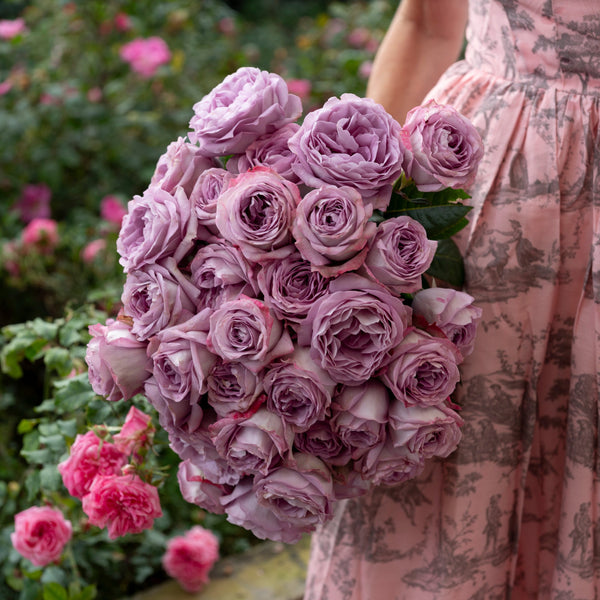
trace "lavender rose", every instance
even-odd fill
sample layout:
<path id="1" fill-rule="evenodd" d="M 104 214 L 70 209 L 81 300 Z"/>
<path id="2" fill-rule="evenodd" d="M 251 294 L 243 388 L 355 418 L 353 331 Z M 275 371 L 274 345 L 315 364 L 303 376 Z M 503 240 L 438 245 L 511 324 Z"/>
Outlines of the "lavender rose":
<path id="1" fill-rule="evenodd" d="M 296 216 L 292 229 L 296 245 L 302 256 L 312 264 L 313 268 L 326 277 L 337 276 L 347 271 L 355 270 L 363 264 L 367 251 L 367 244 L 375 234 L 377 227 L 375 223 L 369 221 L 374 208 L 369 204 L 364 205 L 361 195 L 354 188 L 327 185 L 307 193 L 297 206 Z"/>
<path id="2" fill-rule="evenodd" d="M 239 246 L 245 257 L 252 262 L 260 262 L 270 259 L 280 259 L 293 252 L 291 227 L 295 214 L 296 206 L 301 199 L 297 186 L 266 167 L 255 167 L 253 170 L 240 175 L 231 181 L 229 186 L 220 197 L 216 214 L 216 224 L 223 238 L 234 245 Z"/>
<path id="3" fill-rule="evenodd" d="M 208 348 L 226 361 L 243 362 L 245 366 L 254 372 L 258 372 L 271 361 L 293 352 L 294 347 L 288 332 L 284 329 L 282 323 L 273 317 L 267 306 L 258 300 L 241 296 L 236 300 L 226 302 L 213 312 L 210 317 L 210 330 L 207 341 Z"/>
<path id="4" fill-rule="evenodd" d="M 241 362 L 223 362 L 220 358 L 207 377 L 207 398 L 209 403 L 214 409 L 219 417 L 225 417 L 235 413 L 242 413 L 247 411 L 263 392 L 262 375 L 251 371 Z"/>
<path id="5" fill-rule="evenodd" d="M 409 332 L 396 349 L 394 353 L 394 358 L 386 370 L 381 376 L 383 380 L 397 400 L 402 401 L 409 405 L 431 406 L 439 404 L 447 399 L 454 390 L 460 378 L 457 364 L 461 359 L 460 355 L 453 344 L 444 338 L 435 337 L 423 331 L 416 329 Z"/>
<path id="6" fill-rule="evenodd" d="M 223 514 L 224 510 L 219 500 L 230 491 L 226 486 L 212 482 L 205 478 L 203 471 L 189 460 L 185 460 L 179 463 L 177 476 L 180 489 L 183 498 L 190 503 L 195 504 L 208 511 L 214 514 Z"/>
<path id="7" fill-rule="evenodd" d="M 268 167 L 275 171 L 286 179 L 297 184 L 300 180 L 293 170 L 292 165 L 296 160 L 296 156 L 289 150 L 288 141 L 291 136 L 296 133 L 300 126 L 295 123 L 290 123 L 271 134 L 261 137 L 248 146 L 243 154 L 231 158 L 227 163 L 227 170 L 237 174 L 242 173 L 260 165 Z"/>
<path id="8" fill-rule="evenodd" d="M 403 338 L 411 317 L 411 310 L 400 299 L 393 296 L 381 286 L 367 279 L 354 274 L 344 274 L 330 283 L 330 292 L 315 302 L 298 332 L 298 341 L 301 346 L 310 346 L 310 355 L 336 382 L 357 386 L 371 378 L 392 359 L 392 351 Z"/>
<path id="9" fill-rule="evenodd" d="M 316 421 L 310 428 L 305 431 L 296 433 L 294 441 L 294 446 L 302 453 L 309 454 L 317 457 L 324 461 L 328 466 L 342 466 L 347 464 L 351 459 L 351 449 L 345 445 L 340 437 L 333 429 L 330 420 Z"/>
<path id="10" fill-rule="evenodd" d="M 255 413 L 248 417 L 244 415 L 235 415 L 217 420 L 210 428 L 211 437 L 219 454 L 237 471 L 242 475 L 262 473 L 267 476 L 271 469 L 284 460 L 290 455 L 293 441 L 293 433 L 285 427 L 281 417 L 263 408 L 259 408 Z"/>
<path id="11" fill-rule="evenodd" d="M 152 360 L 154 377 L 162 395 L 175 402 L 180 402 L 184 401 L 190 404 L 195 404 L 206 391 L 207 387 L 206 379 L 217 360 L 216 356 L 207 349 L 206 345 L 208 326 L 208 311 L 206 310 L 195 315 L 186 321 L 162 330 L 151 339 L 148 346 L 148 354 Z"/>
<path id="12" fill-rule="evenodd" d="M 211 168 L 204 171 L 198 178 L 189 196 L 198 221 L 198 230 L 197 235 L 198 239 L 205 241 L 213 241 L 217 238 L 219 233 L 215 221 L 216 217 L 217 203 L 221 194 L 227 187 L 233 176 L 230 172 L 222 168 Z"/>
<path id="13" fill-rule="evenodd" d="M 258 288 L 254 281 L 254 273 L 252 268 L 238 248 L 222 242 L 217 242 L 205 246 L 199 249 L 190 265 L 191 281 L 199 289 L 198 306 L 216 308 L 224 302 L 234 299 L 241 295 L 253 296 L 258 293 Z"/>
<path id="14" fill-rule="evenodd" d="M 333 485 L 331 475 L 325 464 L 318 458 L 306 454 L 296 453 L 293 458 L 293 465 L 287 466 L 283 465 L 276 468 L 266 476 L 255 481 L 255 490 L 259 502 L 271 509 L 278 519 L 287 521 L 299 529 L 306 532 L 312 531 L 317 525 L 325 522 L 331 518 L 333 501 Z"/>
<path id="15" fill-rule="evenodd" d="M 272 310 L 276 317 L 289 323 L 293 326 L 298 324 L 303 320 L 313 303 L 328 291 L 329 280 L 318 272 L 311 270 L 311 264 L 303 258 L 298 252 L 294 253 L 278 261 L 270 261 L 264 264 L 257 277 L 257 282 L 265 302 Z"/>
<path id="16" fill-rule="evenodd" d="M 158 187 L 154 186 L 147 189 L 142 197 L 136 195 L 128 205 L 128 211 L 123 220 L 117 243 L 117 249 L 121 257 L 119 261 L 126 273 L 154 263 L 167 256 L 173 256 L 177 262 L 191 249 L 196 235 L 197 223 L 195 216 L 192 212 L 190 202 L 182 187 L 177 187 L 173 195 Z"/>
<path id="17" fill-rule="evenodd" d="M 395 447 L 406 446 L 412 453 L 420 453 L 426 458 L 437 456 L 445 458 L 455 450 L 461 437 L 460 427 L 464 422 L 457 412 L 444 403 L 436 406 L 406 406 L 403 402 L 397 401 L 392 404 L 389 411 L 390 437 Z"/>
<path id="18" fill-rule="evenodd" d="M 468 356 L 473 350 L 478 322 L 482 314 L 482 309 L 473 305 L 474 299 L 466 293 L 448 288 L 435 288 L 420 290 L 413 298 L 412 307 L 415 315 L 423 317 L 429 325 L 434 325 L 441 330 L 452 343 L 456 346 L 463 357 Z"/>
<path id="19" fill-rule="evenodd" d="M 401 216 L 386 220 L 380 223 L 365 260 L 365 266 L 372 277 L 396 294 L 413 292 L 421 288 L 421 275 L 426 272 L 431 264 L 437 248 L 437 242 L 428 239 L 424 227 L 417 221 L 407 216 Z"/>
<path id="20" fill-rule="evenodd" d="M 406 148 L 402 165 L 407 176 L 413 179 L 418 189 L 425 192 L 441 190 L 448 187 L 455 188 L 467 188 L 473 183 L 483 152 L 483 144 L 479 134 L 471 122 L 450 106 L 437 104 L 434 100 L 429 100 L 426 104 L 413 108 L 407 115 L 401 134 L 402 140 Z"/>
<path id="21" fill-rule="evenodd" d="M 344 386 L 342 391 L 333 399 L 331 425 L 345 446 L 351 448 L 353 460 L 359 458 L 370 448 L 384 441 L 386 433 L 386 425 L 388 420 L 389 396 L 387 388 L 378 379 L 372 379 L 359 386 Z"/>
<path id="22" fill-rule="evenodd" d="M 323 419 L 328 411 L 336 383 L 310 358 L 308 349 L 297 348 L 292 355 L 282 362 L 270 365 L 262 381 L 267 395 L 267 408 L 275 414 L 280 415 L 286 425 L 294 432 L 304 431 L 317 421 Z"/>
<path id="23" fill-rule="evenodd" d="M 254 486 L 254 481 L 252 477 L 246 477 L 241 480 L 230 493 L 221 499 L 221 503 L 226 513 L 228 521 L 249 530 L 257 537 L 261 539 L 269 539 L 290 544 L 296 543 L 302 536 L 304 529 L 289 521 L 284 517 L 280 517 L 269 507 L 259 503 Z"/>
<path id="24" fill-rule="evenodd" d="M 328 184 L 353 187 L 376 209 L 384 209 L 389 202 L 392 185 L 401 172 L 404 149 L 400 140 L 400 126 L 381 106 L 370 99 L 360 98 L 352 94 L 343 94 L 340 99 L 330 98 L 323 107 L 308 114 L 299 131 L 289 140 L 289 147 L 299 160 L 291 166 L 303 182 L 310 187 L 317 188 Z"/>
<path id="25" fill-rule="evenodd" d="M 153 264 L 142 269 L 130 272 L 125 281 L 121 298 L 125 314 L 133 320 L 131 331 L 140 340 L 146 340 L 161 330 L 191 317 L 195 310 L 195 303 L 168 269 L 158 264 Z"/>
<path id="26" fill-rule="evenodd" d="M 128 400 L 143 389 L 145 381 L 150 377 L 151 369 L 151 362 L 146 353 L 147 344 L 136 339 L 129 325 L 119 320 L 108 319 L 106 325 L 96 324 L 89 327 L 89 332 L 92 336 L 87 346 L 85 359 L 89 368 L 88 375 L 91 386 L 95 393 L 105 397 L 110 401 L 124 399 Z"/>
<path id="27" fill-rule="evenodd" d="M 299 97 L 289 93 L 286 82 L 278 75 L 250 67 L 243 67 L 229 75 L 207 95 L 194 105 L 193 109 L 195 114 L 190 121 L 191 132 L 187 135 L 192 143 L 197 143 L 201 154 L 215 157 L 243 153 L 252 142 L 263 135 L 272 133 L 287 124 L 296 120 L 302 114 L 302 103 Z"/>
<path id="28" fill-rule="evenodd" d="M 182 186 L 188 197 L 197 179 L 205 170 L 217 166 L 216 161 L 201 155 L 196 146 L 186 142 L 185 138 L 180 137 L 167 147 L 167 151 L 159 158 L 154 175 L 152 177 L 150 185 L 159 187 L 170 193 L 174 193 L 177 186 Z"/>

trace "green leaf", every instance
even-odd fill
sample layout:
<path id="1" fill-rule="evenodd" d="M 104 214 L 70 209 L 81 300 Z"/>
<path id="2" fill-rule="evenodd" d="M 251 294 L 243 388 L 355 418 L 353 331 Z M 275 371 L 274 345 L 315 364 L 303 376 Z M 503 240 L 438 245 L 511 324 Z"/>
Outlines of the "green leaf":
<path id="1" fill-rule="evenodd" d="M 43 590 L 43 600 L 69 600 L 69 597 L 67 591 L 63 586 L 55 582 L 51 582 L 44 585 Z"/>
<path id="2" fill-rule="evenodd" d="M 22 419 L 18 426 L 18 433 L 21 434 L 29 433 L 38 423 L 40 419 Z"/>
<path id="3" fill-rule="evenodd" d="M 75 595 L 72 596 L 72 600 L 94 600 L 97 595 L 97 590 L 95 585 L 89 585 L 82 590 L 79 595 L 75 596 Z"/>
<path id="4" fill-rule="evenodd" d="M 71 372 L 73 365 L 69 352 L 67 349 L 59 347 L 54 347 L 49 349 L 48 349 L 44 356 L 44 363 L 49 371 L 56 371 L 60 377 L 66 377 Z"/>
<path id="5" fill-rule="evenodd" d="M 456 287 L 462 287 L 464 280 L 464 267 L 462 257 L 458 248 L 452 239 L 444 239 L 439 242 L 437 250 L 431 265 L 426 273 L 435 278 L 446 282 Z"/>

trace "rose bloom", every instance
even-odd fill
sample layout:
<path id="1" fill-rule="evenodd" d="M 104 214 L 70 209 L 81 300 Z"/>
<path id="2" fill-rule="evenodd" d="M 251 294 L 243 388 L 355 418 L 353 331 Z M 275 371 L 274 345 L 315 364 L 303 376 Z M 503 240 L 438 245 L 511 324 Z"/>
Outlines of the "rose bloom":
<path id="1" fill-rule="evenodd" d="M 263 265 L 257 276 L 258 285 L 264 297 L 264 301 L 278 318 L 286 321 L 295 327 L 302 321 L 315 301 L 327 293 L 330 280 L 320 273 L 312 270 L 310 262 L 303 259 L 299 252 L 295 252 L 280 260 L 269 261 Z"/>
<path id="2" fill-rule="evenodd" d="M 418 189 L 425 192 L 442 190 L 447 187 L 458 188 L 467 188 L 473 183 L 483 152 L 483 144 L 479 134 L 471 122 L 451 106 L 438 104 L 433 100 L 429 100 L 426 104 L 413 108 L 407 115 L 401 134 L 402 141 L 406 147 L 402 165 L 407 176 L 413 179 Z"/>
<path id="3" fill-rule="evenodd" d="M 155 519 L 162 515 L 157 488 L 143 481 L 136 475 L 107 475 L 96 477 L 91 486 L 89 492 L 82 500 L 82 509 L 88 517 L 90 524 L 95 525 L 101 528 L 108 527 L 108 536 L 112 540 L 130 533 L 139 533 L 144 530 L 152 528 Z"/>
<path id="4" fill-rule="evenodd" d="M 193 246 L 196 234 L 197 222 L 189 200 L 182 187 L 177 187 L 173 195 L 156 186 L 152 186 L 145 191 L 142 197 L 136 196 L 128 204 L 128 214 L 124 217 L 117 242 L 117 250 L 121 257 L 119 261 L 126 273 L 156 262 L 168 256 L 173 256 L 178 263 Z"/>
<path id="5" fill-rule="evenodd" d="M 82 498 L 88 493 L 95 478 L 99 475 L 115 475 L 120 473 L 122 468 L 127 463 L 127 457 L 115 444 L 101 440 L 92 430 L 83 435 L 78 434 L 70 449 L 69 458 L 58 464 L 58 470 L 62 477 L 64 485 L 73 497 Z"/>
<path id="6" fill-rule="evenodd" d="M 115 15 L 113 22 L 116 29 L 121 32 L 125 32 L 131 29 L 132 25 L 131 24 L 131 20 L 128 14 L 123 12 L 120 12 Z"/>
<path id="7" fill-rule="evenodd" d="M 9 40 L 26 31 L 26 27 L 25 22 L 23 18 L 19 18 L 11 20 L 0 20 L 0 39 Z"/>
<path id="8" fill-rule="evenodd" d="M 436 406 L 406 406 L 402 401 L 397 401 L 391 404 L 389 414 L 390 430 L 390 437 L 395 447 L 405 446 L 412 452 L 421 454 L 426 458 L 437 456 L 444 458 L 450 455 L 456 448 L 461 437 L 460 427 L 464 422 L 457 412 L 444 403 Z"/>
<path id="9" fill-rule="evenodd" d="M 180 490 L 183 498 L 188 502 L 196 505 L 214 514 L 223 514 L 224 510 L 220 503 L 220 499 L 229 492 L 226 486 L 214 483 L 206 478 L 203 470 L 188 459 L 179 463 L 177 476 Z"/>
<path id="10" fill-rule="evenodd" d="M 234 73 L 229 75 L 207 95 L 193 106 L 194 114 L 190 122 L 191 131 L 188 135 L 191 142 L 198 144 L 201 152 L 207 156 L 224 156 L 232 154 L 241 154 L 256 139 L 266 134 L 271 134 L 285 125 L 296 120 L 302 114 L 302 104 L 300 98 L 289 93 L 286 82 L 278 75 L 252 67 L 242 67 Z"/>
<path id="11" fill-rule="evenodd" d="M 473 305 L 474 299 L 466 293 L 448 288 L 439 288 L 435 287 L 419 291 L 413 298 L 412 307 L 415 315 L 423 317 L 429 325 L 435 325 L 456 346 L 464 358 L 473 351 L 477 326 L 482 314 L 482 309 Z"/>
<path id="12" fill-rule="evenodd" d="M 223 304 L 210 315 L 210 330 L 207 341 L 208 348 L 226 361 L 234 361 L 241 362 L 253 372 L 257 372 L 274 360 L 293 352 L 294 347 L 289 334 L 279 320 L 275 319 L 265 304 L 258 300 L 241 296 L 236 300 L 229 301 Z"/>
<path id="13" fill-rule="evenodd" d="M 104 196 L 101 201 L 101 206 L 100 213 L 102 218 L 110 223 L 111 223 L 120 227 L 122 223 L 123 217 L 127 214 L 127 210 L 122 201 L 117 196 L 111 195 Z"/>
<path id="14" fill-rule="evenodd" d="M 59 241 L 58 226 L 57 222 L 51 219 L 35 218 L 28 223 L 21 233 L 21 241 L 24 246 L 34 248 L 42 254 L 50 254 L 57 245 Z"/>
<path id="15" fill-rule="evenodd" d="M 199 176 L 206 170 L 217 166 L 216 161 L 202 156 L 195 145 L 188 143 L 185 138 L 180 137 L 175 141 L 169 144 L 166 151 L 159 159 L 151 180 L 151 185 L 159 187 L 172 194 L 177 186 L 182 186 L 188 198 Z"/>
<path id="16" fill-rule="evenodd" d="M 212 532 L 200 526 L 194 526 L 182 536 L 171 538 L 167 543 L 166 551 L 162 559 L 163 568 L 170 577 L 175 578 L 187 592 L 198 592 L 208 581 L 208 574 L 219 555 L 219 542 Z"/>
<path id="17" fill-rule="evenodd" d="M 119 52 L 121 58 L 130 64 L 132 70 L 145 78 L 149 78 L 155 75 L 158 67 L 169 62 L 171 58 L 171 53 L 165 41 L 161 37 L 154 36 L 146 39 L 140 38 L 135 39 L 130 42 L 123 45 Z"/>
<path id="18" fill-rule="evenodd" d="M 340 99 L 330 98 L 323 107 L 308 114 L 299 130 L 289 141 L 290 150 L 299 158 L 292 168 L 306 185 L 316 188 L 329 184 L 355 188 L 366 202 L 370 202 L 375 209 L 385 208 L 390 201 L 392 185 L 401 173 L 404 150 L 400 141 L 400 126 L 381 106 L 370 99 L 358 97 L 352 94 L 343 94 Z"/>
<path id="19" fill-rule="evenodd" d="M 303 100 L 305 100 L 309 98 L 312 87 L 311 81 L 306 79 L 287 79 L 286 82 L 288 86 L 289 92 L 295 94 Z"/>
<path id="20" fill-rule="evenodd" d="M 400 299 L 393 296 L 381 286 L 355 274 L 345 274 L 330 283 L 329 293 L 318 299 L 311 308 L 298 333 L 298 341 L 301 346 L 310 346 L 310 356 L 337 382 L 352 385 L 363 383 L 372 377 L 392 359 L 392 352 L 404 336 L 411 317 L 411 310 Z"/>
<path id="21" fill-rule="evenodd" d="M 166 328 L 188 319 L 195 311 L 195 303 L 188 293 L 192 291 L 183 287 L 170 270 L 160 264 L 154 264 L 128 273 L 123 288 L 121 299 L 123 306 L 124 313 L 134 321 L 131 330 L 138 340 L 146 340 Z"/>
<path id="22" fill-rule="evenodd" d="M 136 454 L 149 444 L 155 431 L 152 421 L 151 416 L 141 411 L 132 405 L 127 414 L 124 422 L 119 432 L 113 436 L 113 441 L 118 450 L 127 455 Z"/>
<path id="23" fill-rule="evenodd" d="M 300 201 L 300 194 L 297 186 L 266 167 L 256 167 L 249 171 L 237 176 L 219 198 L 216 214 L 216 224 L 221 236 L 239 248 L 249 262 L 261 262 L 272 259 L 280 259 L 290 254 L 293 250 L 291 228 L 297 205 Z"/>
<path id="24" fill-rule="evenodd" d="M 362 265 L 366 255 L 368 243 L 375 233 L 378 225 L 369 221 L 374 208 L 369 204 L 364 205 L 360 194 L 354 188 L 326 185 L 306 194 L 298 204 L 292 230 L 296 246 L 303 257 L 310 262 L 314 269 L 326 277 L 337 276 L 346 271 L 355 270 Z"/>
<path id="25" fill-rule="evenodd" d="M 213 167 L 204 171 L 197 179 L 191 192 L 190 198 L 196 214 L 198 222 L 198 239 L 205 241 L 214 241 L 214 238 L 218 237 L 218 229 L 215 222 L 217 209 L 217 204 L 222 192 L 228 187 L 229 183 L 233 178 L 233 175 L 225 169 Z"/>
<path id="26" fill-rule="evenodd" d="M 85 359 L 88 366 L 89 381 L 95 393 L 101 396 L 105 396 L 108 401 L 127 400 L 142 391 L 145 380 L 150 376 L 151 368 L 151 362 L 146 353 L 146 343 L 138 341 L 127 324 L 119 320 L 108 319 L 106 325 L 96 324 L 89 327 L 89 332 L 92 336 L 87 346 Z"/>
<path id="27" fill-rule="evenodd" d="M 371 244 L 365 260 L 365 265 L 370 275 L 396 294 L 413 292 L 421 288 L 421 275 L 425 273 L 430 266 L 437 248 L 437 242 L 428 239 L 424 227 L 417 221 L 407 216 L 401 216 L 386 220 L 379 224 L 374 238 Z"/>
<path id="28" fill-rule="evenodd" d="M 393 359 L 381 377 L 396 399 L 410 405 L 430 406 L 439 404 L 447 399 L 454 390 L 460 378 L 458 364 L 462 358 L 454 345 L 447 339 L 433 336 L 421 330 L 414 329 L 405 337 L 395 350 Z"/>
<path id="29" fill-rule="evenodd" d="M 22 221 L 28 223 L 35 219 L 49 219 L 51 215 L 50 202 L 52 193 L 49 187 L 45 184 L 29 184 L 24 186 L 20 197 L 13 208 L 19 215 Z"/>
<path id="30" fill-rule="evenodd" d="M 87 263 L 93 263 L 99 255 L 101 255 L 106 249 L 106 239 L 97 239 L 88 243 L 83 249 L 81 253 L 82 260 Z"/>
<path id="31" fill-rule="evenodd" d="M 292 135 L 296 133 L 300 126 L 295 123 L 290 123 L 275 132 L 259 138 L 247 147 L 244 153 L 233 157 L 227 162 L 227 169 L 233 173 L 242 173 L 260 165 L 270 168 L 286 179 L 295 183 L 299 183 L 299 179 L 292 169 L 292 165 L 296 158 L 289 148 L 288 141 Z"/>
<path id="32" fill-rule="evenodd" d="M 348 463 L 351 459 L 351 450 L 333 429 L 331 423 L 331 419 L 315 422 L 308 430 L 296 433 L 294 440 L 294 446 L 300 452 L 318 457 L 330 466 L 342 466 Z"/>
<path id="33" fill-rule="evenodd" d="M 15 514 L 15 530 L 10 537 L 14 549 L 36 566 L 43 567 L 60 559 L 64 548 L 72 536 L 72 526 L 59 510 L 46 506 L 42 507 L 34 506 Z"/>

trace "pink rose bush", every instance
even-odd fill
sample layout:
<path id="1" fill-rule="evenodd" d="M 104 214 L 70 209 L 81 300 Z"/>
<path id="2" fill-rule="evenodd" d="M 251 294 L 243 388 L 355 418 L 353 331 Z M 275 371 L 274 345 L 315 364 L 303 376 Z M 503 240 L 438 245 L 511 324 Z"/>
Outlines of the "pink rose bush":
<path id="1" fill-rule="evenodd" d="M 374 101 L 351 95 L 333 98 L 299 122 L 303 103 L 279 75 L 244 67 L 228 77 L 194 106 L 188 136 L 172 142 L 160 159 L 147 189 L 129 202 L 116 245 L 126 276 L 119 320 L 92 327 L 87 359 L 93 390 L 111 400 L 128 399 L 141 392 L 158 412 L 159 422 L 181 460 L 177 478 L 185 499 L 252 531 L 256 536 L 292 543 L 332 517 L 335 501 L 364 494 L 374 485 L 394 485 L 420 474 L 428 458 L 448 456 L 458 444 L 462 421 L 450 397 L 460 377 L 459 365 L 471 348 L 480 312 L 466 293 L 422 289 L 423 276 L 435 267 L 443 231 L 459 229 L 456 204 L 419 187 L 420 170 L 408 166 L 421 164 L 415 130 L 426 128 L 431 109 L 415 112 L 406 131 Z M 108 526 L 112 535 L 146 526 L 159 512 L 151 494 L 126 467 L 94 478 L 82 499 L 91 522 Z M 469 182 L 481 154 L 473 126 L 442 111 L 464 138 L 464 150 L 445 165 L 444 188 Z M 112 440 L 117 451 L 136 460 L 136 442 L 152 435 L 144 420 L 131 415 L 131 424 Z M 193 589 L 203 581 L 201 566 L 194 580 L 182 551 L 166 559 L 165 568 Z M 432 155 L 452 133 L 431 134 L 419 150 L 434 163 Z M 118 504 L 128 513 L 121 517 L 116 514 Z"/>
<path id="2" fill-rule="evenodd" d="M 34 506 L 15 514 L 15 530 L 11 535 L 11 542 L 16 551 L 30 561 L 33 565 L 42 567 L 59 560 L 66 545 L 72 537 L 72 527 L 59 510 L 48 506 L 41 507 Z"/>

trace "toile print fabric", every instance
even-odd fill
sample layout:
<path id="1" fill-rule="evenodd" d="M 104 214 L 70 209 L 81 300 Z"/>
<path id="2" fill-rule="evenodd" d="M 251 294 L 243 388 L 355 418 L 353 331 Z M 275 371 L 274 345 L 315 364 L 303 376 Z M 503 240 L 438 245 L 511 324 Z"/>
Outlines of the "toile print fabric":
<path id="1" fill-rule="evenodd" d="M 378 488 L 369 496 L 340 503 L 334 519 L 313 536 L 305 600 L 590 600 L 600 598 L 600 463 L 598 429 L 600 362 L 600 0 L 472 0 L 470 10 L 466 59 L 450 68 L 429 95 L 439 102 L 452 104 L 474 122 L 484 139 L 486 152 L 471 199 L 470 225 L 458 239 L 465 258 L 468 290 L 484 313 L 474 353 L 465 361 L 457 397 L 465 423 L 461 445 L 449 459 L 430 464 L 421 477 L 394 488 Z"/>

